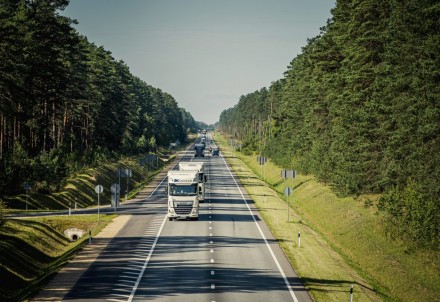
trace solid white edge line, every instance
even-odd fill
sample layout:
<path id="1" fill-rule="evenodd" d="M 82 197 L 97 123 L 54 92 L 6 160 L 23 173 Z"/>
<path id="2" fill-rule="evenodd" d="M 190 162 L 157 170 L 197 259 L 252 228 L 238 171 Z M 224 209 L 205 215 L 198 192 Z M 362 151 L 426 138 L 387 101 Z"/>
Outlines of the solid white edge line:
<path id="1" fill-rule="evenodd" d="M 252 218 L 256 225 L 271 255 L 277 266 L 292 297 L 295 302 L 298 302 L 297 298 L 284 272 L 268 242 L 261 229 L 251 210 L 249 205 L 246 200 L 242 191 L 240 188 L 227 163 L 223 156 L 221 156 L 226 166 L 240 193 L 252 217 Z"/>
<path id="2" fill-rule="evenodd" d="M 150 260 L 154 250 L 159 238 L 164 226 L 166 221 L 167 221 L 167 216 L 165 215 L 164 219 L 155 239 L 147 258 L 146 258 L 142 268 L 139 274 L 135 284 L 127 301 L 130 302 L 133 300 L 135 293 L 139 285 L 145 271 Z"/>

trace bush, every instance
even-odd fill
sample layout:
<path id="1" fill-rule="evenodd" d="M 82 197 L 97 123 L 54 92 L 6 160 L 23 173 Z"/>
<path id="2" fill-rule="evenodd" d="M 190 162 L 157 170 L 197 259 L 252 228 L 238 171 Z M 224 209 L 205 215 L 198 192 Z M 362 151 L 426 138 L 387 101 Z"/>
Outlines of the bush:
<path id="1" fill-rule="evenodd" d="M 433 248 L 438 248 L 440 243 L 440 238 L 439 234 L 440 228 L 440 205 L 436 200 L 426 193 L 420 185 L 412 181 L 404 187 L 395 187 L 384 193 L 379 202 L 379 210 L 385 211 L 385 223 L 388 233 L 393 237 L 422 246 Z"/>

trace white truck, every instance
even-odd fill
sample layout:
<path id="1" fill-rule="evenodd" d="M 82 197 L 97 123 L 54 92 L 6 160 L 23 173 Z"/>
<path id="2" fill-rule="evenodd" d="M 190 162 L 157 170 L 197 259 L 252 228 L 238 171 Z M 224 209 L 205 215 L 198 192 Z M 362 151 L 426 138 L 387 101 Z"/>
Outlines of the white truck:
<path id="1" fill-rule="evenodd" d="M 207 177 L 204 172 L 204 162 L 179 162 L 179 170 L 182 171 L 196 171 L 198 174 L 198 194 L 199 202 L 204 202 L 205 196 L 205 184 L 207 180 Z"/>
<path id="2" fill-rule="evenodd" d="M 199 215 L 198 178 L 198 173 L 196 170 L 190 171 L 180 171 L 172 170 L 168 172 L 168 184 L 167 188 L 168 198 L 168 211 L 167 215 L 169 220 L 171 221 L 175 219 L 185 219 L 198 220 Z"/>

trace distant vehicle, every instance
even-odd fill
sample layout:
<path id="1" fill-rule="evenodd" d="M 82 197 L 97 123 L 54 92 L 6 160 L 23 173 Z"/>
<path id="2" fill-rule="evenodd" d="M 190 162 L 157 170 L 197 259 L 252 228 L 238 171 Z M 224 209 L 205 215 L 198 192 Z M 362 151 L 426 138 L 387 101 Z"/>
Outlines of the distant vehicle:
<path id="1" fill-rule="evenodd" d="M 203 144 L 195 144 L 195 153 L 194 157 L 198 157 L 199 156 L 204 157 L 205 155 L 204 156 L 205 145 Z"/>
<path id="2" fill-rule="evenodd" d="M 205 134 L 207 133 L 207 130 L 205 129 L 203 129 L 202 133 Z"/>
<path id="3" fill-rule="evenodd" d="M 199 198 L 198 194 L 199 188 L 199 184 L 198 180 L 199 174 L 197 170 L 189 171 L 180 171 L 172 170 L 168 172 L 168 184 L 167 188 L 168 200 L 168 211 L 167 215 L 169 220 L 171 221 L 175 219 L 185 219 L 198 220 L 199 214 Z"/>
<path id="4" fill-rule="evenodd" d="M 218 148 L 213 148 L 212 151 L 212 156 L 219 156 L 219 152 L 220 152 Z"/>

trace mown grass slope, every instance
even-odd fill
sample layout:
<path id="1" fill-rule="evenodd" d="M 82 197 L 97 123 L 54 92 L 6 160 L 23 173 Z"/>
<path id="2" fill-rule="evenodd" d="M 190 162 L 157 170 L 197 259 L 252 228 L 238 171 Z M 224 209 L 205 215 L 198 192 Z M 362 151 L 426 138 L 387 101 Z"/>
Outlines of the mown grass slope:
<path id="1" fill-rule="evenodd" d="M 121 192 L 121 200 L 125 200 L 125 196 L 128 186 L 128 198 L 135 196 L 162 168 L 169 159 L 164 157 L 160 158 L 155 162 L 140 164 L 142 158 L 138 157 L 124 158 L 116 161 L 105 163 L 97 167 L 85 168 L 66 179 L 64 187 L 60 192 L 49 194 L 44 194 L 31 191 L 28 197 L 24 194 L 5 199 L 9 208 L 15 211 L 22 211 L 26 209 L 26 202 L 29 210 L 65 210 L 71 207 L 83 208 L 97 205 L 97 194 L 94 189 L 98 185 L 102 185 L 104 190 L 100 197 L 100 204 L 105 205 L 111 203 L 111 193 L 110 189 L 112 185 L 120 182 Z M 119 169 L 130 169 L 133 175 L 128 180 L 124 177 L 118 178 L 115 172 Z"/>
<path id="2" fill-rule="evenodd" d="M 88 236 L 83 237 L 77 241 L 72 242 L 63 235 L 64 230 L 74 227 L 82 229 L 87 233 L 91 231 L 94 237 L 103 227 L 115 217 L 114 215 L 101 215 L 99 223 L 96 215 L 79 215 L 77 216 L 60 216 L 26 219 L 7 219 L 5 223 L 0 229 L 0 301 L 19 301 L 36 290 L 44 283 L 82 247 L 87 241 Z"/>

